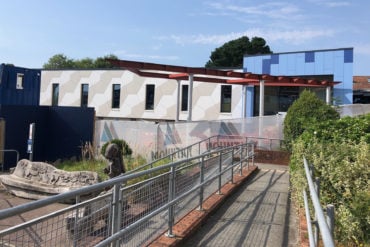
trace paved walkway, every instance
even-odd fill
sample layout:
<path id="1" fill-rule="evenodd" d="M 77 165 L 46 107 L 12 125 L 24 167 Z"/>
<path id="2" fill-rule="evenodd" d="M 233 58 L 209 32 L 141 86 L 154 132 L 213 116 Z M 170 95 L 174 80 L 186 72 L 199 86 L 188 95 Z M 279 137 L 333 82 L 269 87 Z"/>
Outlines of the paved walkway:
<path id="1" fill-rule="evenodd" d="M 182 246 L 225 246 L 229 247 L 250 246 L 297 246 L 298 242 L 298 222 L 295 211 L 290 201 L 288 166 L 258 164 L 260 170 L 255 176 L 240 187 L 237 192 L 230 197 L 226 201 L 207 221 L 196 233 L 190 236 L 187 241 L 182 242 Z"/>

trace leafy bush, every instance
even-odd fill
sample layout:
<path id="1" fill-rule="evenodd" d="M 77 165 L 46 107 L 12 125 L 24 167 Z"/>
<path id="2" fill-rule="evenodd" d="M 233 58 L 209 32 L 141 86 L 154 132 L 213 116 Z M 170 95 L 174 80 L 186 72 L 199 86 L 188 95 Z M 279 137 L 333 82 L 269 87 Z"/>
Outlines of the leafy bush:
<path id="1" fill-rule="evenodd" d="M 105 143 L 102 147 L 101 150 L 101 154 L 104 156 L 106 148 L 110 143 L 114 143 L 115 144 L 119 147 L 121 152 L 123 156 L 130 155 L 132 154 L 132 150 L 126 142 L 126 141 L 119 139 L 114 139 L 110 141 Z"/>
<path id="2" fill-rule="evenodd" d="M 330 203 L 335 205 L 336 211 L 335 236 L 336 240 L 345 245 L 352 245 L 369 244 L 370 238 L 368 233 L 370 226 L 370 187 L 369 183 L 370 173 L 370 115 L 354 118 L 347 117 L 342 119 L 315 123 L 308 127 L 302 135 L 293 142 L 290 166 L 291 181 L 294 195 L 301 206 L 303 205 L 301 192 L 307 185 L 303 165 L 303 156 L 316 167 L 314 177 L 320 177 L 320 188 L 321 194 L 320 200 L 324 205 Z"/>
<path id="3" fill-rule="evenodd" d="M 310 126 L 316 123 L 332 119 L 339 119 L 339 113 L 332 107 L 328 105 L 323 101 L 317 97 L 315 93 L 305 90 L 300 94 L 300 96 L 289 108 L 286 116 L 284 120 L 284 137 L 287 147 L 290 151 L 291 147 L 292 141 L 298 137 Z"/>

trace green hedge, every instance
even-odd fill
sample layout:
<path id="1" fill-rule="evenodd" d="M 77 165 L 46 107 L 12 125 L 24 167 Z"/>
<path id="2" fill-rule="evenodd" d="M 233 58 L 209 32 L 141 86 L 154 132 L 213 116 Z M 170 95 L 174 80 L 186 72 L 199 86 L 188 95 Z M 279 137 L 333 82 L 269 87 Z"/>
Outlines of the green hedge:
<path id="1" fill-rule="evenodd" d="M 370 115 L 354 118 L 347 117 L 338 120 L 334 120 L 312 123 L 303 133 L 303 134 L 293 141 L 290 165 L 291 182 L 294 196 L 301 206 L 303 205 L 302 200 L 302 190 L 307 186 L 303 166 L 303 157 L 307 158 L 308 162 L 313 164 L 315 168 L 315 172 L 314 176 L 320 178 L 321 201 L 323 205 L 329 204 L 334 204 L 336 212 L 335 234 L 335 238 L 341 245 L 350 246 L 368 246 L 370 239 L 369 235 L 370 229 L 370 188 L 369 184 L 370 174 Z"/>

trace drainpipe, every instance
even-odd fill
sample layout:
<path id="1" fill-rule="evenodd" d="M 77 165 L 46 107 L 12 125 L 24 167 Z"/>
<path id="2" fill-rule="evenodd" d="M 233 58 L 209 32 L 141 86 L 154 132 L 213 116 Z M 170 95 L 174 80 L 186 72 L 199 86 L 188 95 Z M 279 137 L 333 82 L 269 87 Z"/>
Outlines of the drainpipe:
<path id="1" fill-rule="evenodd" d="M 264 116 L 264 80 L 260 80 L 260 95 L 259 100 L 260 98 L 259 105 L 259 117 Z"/>
<path id="2" fill-rule="evenodd" d="M 193 74 L 189 74 L 189 90 L 188 105 L 189 105 L 188 116 L 187 120 L 190 121 L 192 121 L 192 105 L 193 89 Z"/>
<path id="3" fill-rule="evenodd" d="M 329 106 L 331 103 L 331 88 L 332 87 L 328 86 L 326 88 L 326 102 Z"/>
<path id="4" fill-rule="evenodd" d="M 177 80 L 177 96 L 176 111 L 176 117 L 175 121 L 177 122 L 179 121 L 179 117 L 180 101 L 180 90 L 181 80 Z"/>

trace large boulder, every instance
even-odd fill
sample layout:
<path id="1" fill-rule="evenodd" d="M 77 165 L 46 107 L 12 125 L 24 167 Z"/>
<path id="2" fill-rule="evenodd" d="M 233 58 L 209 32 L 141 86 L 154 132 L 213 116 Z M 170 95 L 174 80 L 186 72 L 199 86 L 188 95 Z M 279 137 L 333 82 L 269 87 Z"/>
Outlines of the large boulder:
<path id="1" fill-rule="evenodd" d="M 48 163 L 40 162 L 33 162 L 23 159 L 18 162 L 13 173 L 6 175 L 0 175 L 0 181 L 6 188 L 9 192 L 17 196 L 30 199 L 39 199 L 77 189 L 86 186 L 98 183 L 98 175 L 96 172 L 86 171 L 81 171 L 69 172 L 58 169 Z"/>

